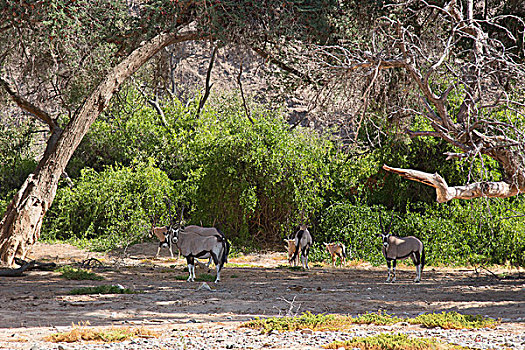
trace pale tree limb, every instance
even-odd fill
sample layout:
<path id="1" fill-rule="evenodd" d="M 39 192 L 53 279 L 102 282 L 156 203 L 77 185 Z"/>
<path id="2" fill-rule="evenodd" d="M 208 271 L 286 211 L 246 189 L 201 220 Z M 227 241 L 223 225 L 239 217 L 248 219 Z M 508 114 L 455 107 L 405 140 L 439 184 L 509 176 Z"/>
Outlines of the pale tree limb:
<path id="1" fill-rule="evenodd" d="M 453 199 L 470 199 L 482 197 L 499 198 L 508 198 L 519 194 L 525 192 L 525 188 L 520 188 L 514 184 L 510 184 L 504 181 L 492 182 L 478 182 L 462 186 L 458 186 L 450 187 L 444 179 L 437 173 L 433 174 L 411 169 L 405 169 L 395 168 L 383 165 L 384 170 L 397 174 L 407 179 L 423 183 L 436 189 L 437 201 L 441 203 L 449 201 Z"/>
<path id="2" fill-rule="evenodd" d="M 22 109 L 33 115 L 40 120 L 49 126 L 50 131 L 53 132 L 60 129 L 54 119 L 45 111 L 31 102 L 23 98 L 16 93 L 9 85 L 9 83 L 0 77 L 0 85 L 8 94 L 15 103 Z"/>

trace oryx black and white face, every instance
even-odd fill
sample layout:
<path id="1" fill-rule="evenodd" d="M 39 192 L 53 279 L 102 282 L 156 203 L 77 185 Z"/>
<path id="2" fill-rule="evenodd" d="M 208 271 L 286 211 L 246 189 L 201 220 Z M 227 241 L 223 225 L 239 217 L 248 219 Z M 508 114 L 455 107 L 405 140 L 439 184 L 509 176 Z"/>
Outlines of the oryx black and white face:
<path id="1" fill-rule="evenodd" d="M 177 244 L 179 238 L 179 234 L 181 229 L 180 227 L 169 227 L 168 232 L 167 231 L 168 236 L 171 236 L 172 242 L 173 244 Z"/>
<path id="2" fill-rule="evenodd" d="M 392 234 L 388 233 L 386 234 L 381 234 L 382 239 L 383 243 L 383 247 L 386 249 L 388 248 L 389 244 L 389 239 L 391 235 Z"/>

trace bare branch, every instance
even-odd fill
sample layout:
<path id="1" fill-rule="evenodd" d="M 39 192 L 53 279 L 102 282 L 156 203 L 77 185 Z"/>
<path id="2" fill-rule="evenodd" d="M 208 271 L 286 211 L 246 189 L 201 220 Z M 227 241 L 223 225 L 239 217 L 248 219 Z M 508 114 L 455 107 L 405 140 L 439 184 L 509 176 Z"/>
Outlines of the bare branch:
<path id="1" fill-rule="evenodd" d="M 295 68 L 290 66 L 274 57 L 269 53 L 260 48 L 252 46 L 252 50 L 269 62 L 277 66 L 281 69 L 296 76 L 300 78 L 305 82 L 309 84 L 313 84 L 314 82 L 308 75 L 301 72 Z M 322 83 L 321 81 L 316 83 Z"/>
<path id="2" fill-rule="evenodd" d="M 207 99 L 208 99 L 213 84 L 210 85 L 211 73 L 216 55 L 219 46 L 215 46 L 212 53 L 209 64 L 207 72 L 205 86 L 205 90 L 204 94 L 200 100 L 199 103 L 197 114 L 197 116 L 199 116 L 201 111 L 205 104 Z"/>
<path id="3" fill-rule="evenodd" d="M 11 98 L 19 107 L 28 112 L 43 122 L 47 124 L 51 132 L 60 129 L 56 122 L 48 113 L 29 101 L 26 100 L 13 91 L 5 80 L 0 77 L 0 84 L 7 93 L 8 93 Z"/>
<path id="4" fill-rule="evenodd" d="M 255 124 L 251 116 L 250 112 L 248 108 L 244 94 L 242 83 L 242 79 L 243 64 L 241 60 L 239 71 L 239 73 L 237 77 L 237 81 L 239 85 L 241 96 L 243 102 L 243 106 L 247 117 L 252 124 Z"/>
<path id="5" fill-rule="evenodd" d="M 382 165 L 384 170 L 395 173 L 407 179 L 423 183 L 436 189 L 437 201 L 440 203 L 449 201 L 453 199 L 470 199 L 482 197 L 499 198 L 505 198 L 515 196 L 520 193 L 525 192 L 525 186 L 519 188 L 514 184 L 510 184 L 502 181 L 498 182 L 478 182 L 463 186 L 449 187 L 445 180 L 437 173 L 433 174 L 411 169 L 407 169 L 393 168 L 386 165 Z"/>

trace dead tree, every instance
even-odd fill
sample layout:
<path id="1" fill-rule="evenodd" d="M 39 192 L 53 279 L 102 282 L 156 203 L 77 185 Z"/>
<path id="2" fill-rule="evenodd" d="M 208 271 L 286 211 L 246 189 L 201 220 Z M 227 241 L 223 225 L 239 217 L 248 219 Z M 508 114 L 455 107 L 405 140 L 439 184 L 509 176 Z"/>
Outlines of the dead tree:
<path id="1" fill-rule="evenodd" d="M 456 151 L 444 154 L 445 159 L 494 159 L 500 166 L 505 177 L 498 181 L 481 176 L 475 179 L 469 177 L 467 185 L 451 187 L 439 174 L 431 174 L 409 169 L 399 169 L 386 165 L 382 169 L 436 188 L 438 202 L 445 202 L 455 198 L 468 199 L 479 197 L 512 197 L 525 191 L 525 102 L 524 97 L 525 64 L 523 44 L 525 21 L 523 16 L 497 13 L 497 9 L 485 9 L 481 1 L 469 0 L 464 1 L 452 0 L 442 8 L 422 1 L 395 2 L 382 10 L 391 15 L 380 17 L 373 25 L 367 40 L 342 39 L 335 45 L 310 47 L 309 56 L 332 82 L 363 81 L 363 91 L 360 96 L 361 108 L 354 117 L 356 135 L 366 115 L 368 101 L 374 92 L 390 82 L 384 76 L 403 76 L 402 82 L 386 95 L 398 94 L 393 103 L 384 102 L 388 116 L 398 122 L 403 133 L 411 137 L 433 137 L 441 139 L 454 146 Z M 419 130 L 412 129 L 409 122 L 417 117 L 426 128 Z M 525 5 L 521 6 L 518 13 L 525 14 Z"/>

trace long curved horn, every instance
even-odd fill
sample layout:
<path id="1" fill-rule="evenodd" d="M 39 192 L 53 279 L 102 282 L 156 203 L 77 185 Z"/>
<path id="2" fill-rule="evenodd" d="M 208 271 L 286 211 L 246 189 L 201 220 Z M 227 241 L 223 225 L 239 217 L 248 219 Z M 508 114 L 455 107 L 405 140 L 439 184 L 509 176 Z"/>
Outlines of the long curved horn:
<path id="1" fill-rule="evenodd" d="M 391 217 L 390 222 L 386 233 L 387 235 L 390 231 L 392 225 L 394 214 L 394 210 L 393 208 Z"/>
<path id="2" fill-rule="evenodd" d="M 167 203 L 168 207 L 168 211 L 170 223 L 170 226 L 172 226 L 174 222 L 172 213 L 171 208 L 171 200 L 167 197 L 165 197 L 165 199 Z"/>
<path id="3" fill-rule="evenodd" d="M 183 215 L 185 207 L 185 206 L 186 205 L 182 204 L 181 212 L 179 222 L 179 226 L 182 227 L 183 219 Z"/>
<path id="4" fill-rule="evenodd" d="M 380 226 L 382 233 L 383 234 L 385 234 L 384 226 L 383 226 L 381 213 L 380 210 L 378 214 Z"/>

